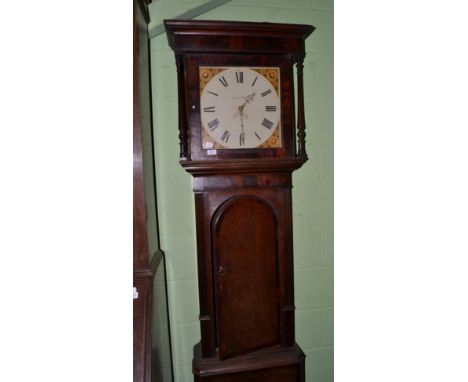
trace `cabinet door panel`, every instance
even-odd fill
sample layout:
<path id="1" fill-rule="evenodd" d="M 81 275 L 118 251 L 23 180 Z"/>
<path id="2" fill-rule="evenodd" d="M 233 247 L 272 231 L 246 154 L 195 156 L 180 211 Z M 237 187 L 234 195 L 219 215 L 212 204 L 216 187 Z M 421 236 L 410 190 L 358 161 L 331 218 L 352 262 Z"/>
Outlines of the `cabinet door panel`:
<path id="1" fill-rule="evenodd" d="M 219 355 L 224 358 L 268 346 L 279 342 L 279 293 L 277 220 L 270 206 L 260 199 L 252 196 L 243 196 L 232 199 L 223 205 L 213 219 L 214 277 L 217 296 L 217 323 Z"/>

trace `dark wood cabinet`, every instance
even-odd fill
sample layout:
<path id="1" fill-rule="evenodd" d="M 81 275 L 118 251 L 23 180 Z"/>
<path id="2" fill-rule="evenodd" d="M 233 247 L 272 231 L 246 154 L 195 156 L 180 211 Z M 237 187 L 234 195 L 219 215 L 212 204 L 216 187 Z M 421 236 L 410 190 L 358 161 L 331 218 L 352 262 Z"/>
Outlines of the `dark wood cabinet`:
<path id="1" fill-rule="evenodd" d="M 148 2 L 143 0 L 134 0 L 133 7 L 133 284 L 137 294 L 133 301 L 133 382 L 150 382 L 151 372 L 151 310 L 153 274 L 150 268 L 150 236 L 158 233 L 150 231 L 152 227 L 148 226 L 148 210 L 149 198 L 154 198 L 154 189 L 151 194 L 151 185 L 144 167 L 144 138 L 151 133 L 151 128 L 149 68 L 147 24 L 149 20 Z M 149 165 L 146 160 L 145 166 Z"/>
<path id="2" fill-rule="evenodd" d="M 134 0 L 133 5 L 133 149 L 133 284 L 136 292 L 133 303 L 133 382 L 169 382 L 173 380 L 165 278 L 164 254 L 159 247 L 153 146 L 151 104 L 151 84 L 148 30 L 147 26 L 149 19 L 148 5 L 152 0 Z M 152 334 L 153 327 L 157 328 Z"/>
<path id="3" fill-rule="evenodd" d="M 175 54 L 178 74 L 179 112 L 180 164 L 192 175 L 195 197 L 200 306 L 201 342 L 194 347 L 193 369 L 195 381 L 264 381 L 277 382 L 304 381 L 304 354 L 295 342 L 294 329 L 294 298 L 291 191 L 293 171 L 301 167 L 306 160 L 302 68 L 305 54 L 304 41 L 314 28 L 308 25 L 232 22 L 167 20 L 165 24 L 169 43 Z M 297 116 L 294 101 L 294 65 L 297 65 Z"/>

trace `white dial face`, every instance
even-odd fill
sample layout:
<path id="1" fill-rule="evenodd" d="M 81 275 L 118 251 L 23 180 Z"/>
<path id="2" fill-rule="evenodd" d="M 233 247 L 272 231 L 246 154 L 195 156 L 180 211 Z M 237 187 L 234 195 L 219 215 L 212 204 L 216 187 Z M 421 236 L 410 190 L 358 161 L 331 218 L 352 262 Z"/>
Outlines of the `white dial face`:
<path id="1" fill-rule="evenodd" d="M 279 90 L 279 68 L 250 68 L 244 67 L 212 68 L 202 67 L 200 70 L 201 82 L 205 76 L 208 80 L 203 88 L 200 99 L 200 107 L 201 121 L 204 131 L 202 142 L 202 149 L 220 148 L 233 149 L 240 149 L 260 147 L 281 147 L 281 112 Z"/>

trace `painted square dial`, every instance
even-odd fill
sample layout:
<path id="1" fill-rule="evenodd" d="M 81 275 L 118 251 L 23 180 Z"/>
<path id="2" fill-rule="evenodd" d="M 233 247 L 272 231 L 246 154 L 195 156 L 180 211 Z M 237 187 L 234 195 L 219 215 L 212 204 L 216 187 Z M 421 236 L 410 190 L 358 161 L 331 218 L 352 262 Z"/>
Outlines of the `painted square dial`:
<path id="1" fill-rule="evenodd" d="M 200 110 L 202 130 L 202 149 L 237 149 L 260 148 L 274 148 L 281 147 L 281 123 L 280 72 L 279 68 L 271 67 L 200 67 Z"/>

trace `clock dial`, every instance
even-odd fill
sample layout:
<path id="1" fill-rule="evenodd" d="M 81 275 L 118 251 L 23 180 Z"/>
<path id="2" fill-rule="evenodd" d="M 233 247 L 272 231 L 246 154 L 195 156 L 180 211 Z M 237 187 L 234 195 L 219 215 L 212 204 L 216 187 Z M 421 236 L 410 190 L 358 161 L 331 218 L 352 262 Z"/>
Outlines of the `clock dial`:
<path id="1" fill-rule="evenodd" d="M 200 107 L 202 130 L 202 149 L 240 149 L 266 147 L 281 147 L 281 120 L 279 68 L 218 67 L 200 67 L 201 86 Z"/>

